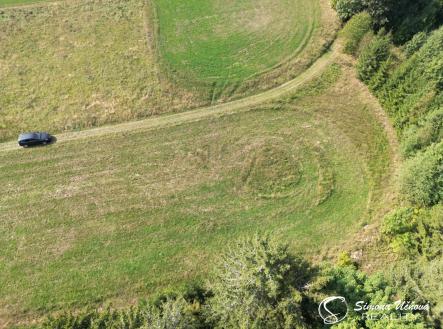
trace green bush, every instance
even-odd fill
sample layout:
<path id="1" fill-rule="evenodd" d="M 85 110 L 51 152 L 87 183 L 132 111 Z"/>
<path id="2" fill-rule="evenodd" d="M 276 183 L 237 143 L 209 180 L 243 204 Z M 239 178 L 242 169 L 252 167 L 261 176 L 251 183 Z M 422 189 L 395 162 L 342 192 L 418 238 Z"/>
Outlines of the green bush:
<path id="1" fill-rule="evenodd" d="M 405 157 L 410 157 L 414 155 L 419 151 L 424 149 L 434 143 L 438 142 L 443 139 L 443 108 L 440 108 L 439 110 L 429 113 L 421 124 L 410 126 L 404 133 L 402 137 L 402 143 L 401 147 L 402 153 Z"/>
<path id="2" fill-rule="evenodd" d="M 100 311 L 96 310 L 77 314 L 71 313 L 67 313 L 54 317 L 49 317 L 41 326 L 42 329 L 97 329 L 104 328 L 115 329 L 123 327 L 129 329 L 141 328 L 145 324 L 147 319 L 145 312 L 138 308 L 133 308 L 123 311 L 114 310 L 110 308 Z"/>
<path id="3" fill-rule="evenodd" d="M 335 8 L 340 19 L 344 22 L 348 21 L 351 17 L 365 9 L 362 0 L 337 0 L 335 6 Z"/>
<path id="4" fill-rule="evenodd" d="M 440 328 L 443 317 L 443 286 L 443 257 L 440 256 L 430 260 L 423 258 L 405 259 L 395 264 L 389 271 L 388 282 L 396 291 L 398 299 L 413 301 L 418 304 L 430 304 L 430 313 L 428 316 L 429 328 Z"/>
<path id="5" fill-rule="evenodd" d="M 402 253 L 407 253 L 418 248 L 414 236 L 417 231 L 418 222 L 417 218 L 419 214 L 419 211 L 411 208 L 401 208 L 388 215 L 384 220 L 382 230 L 382 234 L 387 238 L 395 252 Z"/>
<path id="6" fill-rule="evenodd" d="M 408 42 L 406 43 L 404 47 L 404 51 L 405 55 L 409 58 L 410 57 L 416 52 L 425 44 L 428 37 L 428 34 L 424 32 L 419 32 Z"/>
<path id="7" fill-rule="evenodd" d="M 392 119 L 395 126 L 400 132 L 412 124 L 416 124 L 421 121 L 428 112 L 436 110 L 443 106 L 443 98 L 441 93 L 443 86 L 443 27 L 430 35 L 424 45 L 408 59 L 396 66 L 394 70 L 389 74 L 389 78 L 382 88 L 378 89 L 376 94 Z"/>
<path id="8" fill-rule="evenodd" d="M 361 0 L 364 2 L 366 9 L 369 13 L 373 20 L 373 22 L 376 28 L 379 28 L 385 25 L 389 22 L 389 16 L 393 6 L 393 2 L 390 0 Z"/>
<path id="9" fill-rule="evenodd" d="M 383 88 L 386 83 L 389 79 L 390 75 L 396 64 L 395 60 L 391 55 L 386 61 L 382 62 L 379 68 L 376 72 L 370 79 L 370 80 L 366 82 L 368 86 L 371 91 L 376 92 Z"/>
<path id="10" fill-rule="evenodd" d="M 197 302 L 189 303 L 182 296 L 172 299 L 166 299 L 160 305 L 150 304 L 146 304 L 121 310 L 112 309 L 110 307 L 104 310 L 97 310 L 84 312 L 68 313 L 63 314 L 56 317 L 50 317 L 39 327 L 42 329 L 134 329 L 142 328 L 157 329 L 201 329 L 206 328 L 200 315 L 200 306 Z"/>
<path id="11" fill-rule="evenodd" d="M 431 206 L 436 204 L 443 200 L 443 141 L 439 143 L 431 145 L 426 151 L 420 153 L 416 156 L 405 163 L 400 179 L 401 190 L 408 200 L 415 205 L 424 206 Z"/>
<path id="12" fill-rule="evenodd" d="M 377 72 L 383 63 L 389 58 L 390 52 L 391 40 L 389 35 L 377 35 L 367 47 L 363 49 L 360 55 L 358 60 L 357 67 L 358 75 L 361 80 L 368 83 L 371 79 Z"/>
<path id="13" fill-rule="evenodd" d="M 171 293 L 162 296 L 152 303 L 143 303 L 138 306 L 120 310 L 108 308 L 104 310 L 63 314 L 31 327 L 45 329 L 214 329 L 256 329 L 323 328 L 321 319 L 318 313 L 318 305 L 327 296 L 345 296 L 349 306 L 358 301 L 364 301 L 372 305 L 391 303 L 400 297 L 417 302 L 430 301 L 435 308 L 433 318 L 437 319 L 440 313 L 442 302 L 440 302 L 442 273 L 441 258 L 435 257 L 430 262 L 417 266 L 409 263 L 406 267 L 398 266 L 392 276 L 388 277 L 381 274 L 368 275 L 358 269 L 350 260 L 349 255 L 341 254 L 341 266 L 323 265 L 319 268 L 312 268 L 304 261 L 296 257 L 288 251 L 288 246 L 280 244 L 269 238 L 254 237 L 237 243 L 223 255 L 212 280 L 213 294 L 197 286 L 188 287 L 185 293 Z M 383 321 L 372 321 L 361 316 L 361 314 L 350 308 L 346 319 L 334 328 L 359 328 L 363 329 L 400 328 L 427 328 L 422 312 L 396 322 L 394 327 Z M 420 225 L 410 225 L 407 220 L 411 216 L 416 216 L 416 211 L 408 209 L 401 209 L 394 215 L 385 232 L 391 237 L 410 232 L 420 232 Z M 443 206 L 427 212 L 427 222 L 432 223 L 439 223 L 440 230 Z M 432 235 L 427 235 L 436 241 Z"/>
<path id="14" fill-rule="evenodd" d="M 352 17 L 349 21 L 345 26 L 341 32 L 341 36 L 343 37 L 344 41 L 344 46 L 343 51 L 348 54 L 355 55 L 361 41 L 365 34 L 371 30 L 372 21 L 370 15 L 366 12 L 362 12 Z"/>
<path id="15" fill-rule="evenodd" d="M 373 329 L 390 328 L 394 329 L 401 328 L 408 329 L 417 328 L 426 328 L 425 324 L 425 320 L 422 314 L 418 313 L 394 322 L 396 326 L 392 326 L 389 321 L 379 320 L 372 320 L 362 316 L 362 312 L 355 312 L 352 306 L 360 300 L 373 305 L 392 303 L 397 297 L 397 291 L 384 275 L 377 273 L 369 276 L 354 266 L 324 266 L 317 277 L 311 288 L 313 295 L 318 296 L 318 300 L 317 304 L 326 296 L 344 296 L 349 306 L 347 316 L 345 320 L 333 326 L 334 329 Z M 391 309 L 383 312 L 384 316 L 389 318 L 390 315 L 397 316 L 396 311 Z M 368 311 L 367 314 L 380 315 L 377 311 Z"/>
<path id="16" fill-rule="evenodd" d="M 213 317 L 219 325 L 215 327 L 226 329 L 230 328 L 235 329 L 301 328 L 305 326 L 301 310 L 302 295 L 300 291 L 308 281 L 309 276 L 307 263 L 292 256 L 288 251 L 288 247 L 277 243 L 267 237 L 263 238 L 254 237 L 240 242 L 223 255 L 220 263 L 215 272 L 215 277 L 211 287 L 214 295 L 210 302 L 210 306 Z"/>

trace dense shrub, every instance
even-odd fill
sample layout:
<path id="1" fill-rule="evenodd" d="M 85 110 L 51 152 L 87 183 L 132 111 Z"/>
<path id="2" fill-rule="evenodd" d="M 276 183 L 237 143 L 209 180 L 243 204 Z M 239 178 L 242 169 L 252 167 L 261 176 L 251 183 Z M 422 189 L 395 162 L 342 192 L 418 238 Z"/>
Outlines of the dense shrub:
<path id="1" fill-rule="evenodd" d="M 401 190 L 410 203 L 409 207 L 399 209 L 386 216 L 382 229 L 382 235 L 396 253 L 401 254 L 403 260 L 395 262 L 390 272 L 391 276 L 384 281 L 384 287 L 389 288 L 396 297 L 422 304 L 431 303 L 431 311 L 428 315 L 415 313 L 406 323 L 398 322 L 391 322 L 387 319 L 375 322 L 365 321 L 351 314 L 335 328 L 438 328 L 442 326 L 443 312 L 442 290 L 443 272 L 443 97 L 443 6 L 442 0 L 364 0 L 364 7 L 372 19 L 374 32 L 382 28 L 391 32 L 393 44 L 402 45 L 404 56 L 393 56 L 399 52 L 390 53 L 390 39 L 379 35 L 364 47 L 360 54 L 357 66 L 359 76 L 377 96 L 390 116 L 399 133 L 403 155 L 408 159 L 402 169 L 400 180 Z M 335 286 L 334 290 L 358 297 L 373 300 L 389 298 L 390 293 L 379 285 L 378 294 L 371 295 L 366 286 L 367 278 L 351 271 L 352 267 L 348 266 L 346 271 L 333 274 L 330 280 Z"/>
<path id="2" fill-rule="evenodd" d="M 443 108 L 432 112 L 427 115 L 424 120 L 417 125 L 413 125 L 406 130 L 405 131 L 402 137 L 402 154 L 406 157 L 410 157 L 414 155 L 419 151 L 427 147 L 436 142 L 443 140 Z"/>
<path id="3" fill-rule="evenodd" d="M 396 263 L 390 270 L 387 278 L 390 285 L 395 289 L 398 299 L 415 301 L 414 302 L 420 304 L 430 304 L 430 313 L 428 316 L 429 328 L 441 328 L 441 319 L 443 319 L 443 299 L 440 297 L 443 296 L 443 285 L 440 283 L 443 282 L 443 257 L 439 257 L 431 260 L 419 258 L 410 259 L 406 258 Z"/>
<path id="4" fill-rule="evenodd" d="M 425 151 L 420 153 L 415 157 L 407 161 L 403 169 L 402 174 L 400 179 L 401 189 L 403 193 L 410 202 L 416 205 L 425 206 L 431 206 L 436 204 L 443 200 L 443 141 L 430 147 Z"/>
<path id="5" fill-rule="evenodd" d="M 169 293 L 160 297 L 154 302 L 144 304 L 124 310 L 107 309 L 81 313 L 64 314 L 33 327 L 44 329 L 190 329 L 252 329 L 259 328 L 268 329 L 323 328 L 323 321 L 318 314 L 318 305 L 327 296 L 345 296 L 349 306 L 349 313 L 346 319 L 334 328 L 346 328 L 377 329 L 382 325 L 388 328 L 425 328 L 425 320 L 422 313 L 411 314 L 409 318 L 394 322 L 398 325 L 394 327 L 384 321 L 371 321 L 352 309 L 352 305 L 359 300 L 372 304 L 384 304 L 393 302 L 399 296 L 405 296 L 419 302 L 428 297 L 433 301 L 438 300 L 439 289 L 424 293 L 411 284 L 404 288 L 401 280 L 416 276 L 418 272 L 400 270 L 390 278 L 380 274 L 366 275 L 353 264 L 348 255 L 342 254 L 340 266 L 325 264 L 315 270 L 306 263 L 289 252 L 286 245 L 279 244 L 267 237 L 262 238 L 254 237 L 237 243 L 223 255 L 212 280 L 213 294 L 200 287 L 191 286 L 185 293 Z M 441 275 L 429 268 L 422 274 L 430 277 L 434 273 L 437 279 L 441 279 Z M 388 231 L 394 235 L 410 230 L 410 226 L 400 231 Z M 405 210 L 405 217 L 409 216 L 409 212 Z M 436 307 L 441 305 L 435 302 Z M 433 284 L 438 282 L 430 280 Z"/>
<path id="6" fill-rule="evenodd" d="M 344 22 L 348 21 L 351 17 L 365 9 L 362 0 L 337 0 L 335 4 L 335 8 L 340 19 Z"/>
<path id="7" fill-rule="evenodd" d="M 379 90 L 383 88 L 383 87 L 389 79 L 391 73 L 396 64 L 395 60 L 391 55 L 387 60 L 381 63 L 379 68 L 375 74 L 371 77 L 369 81 L 366 82 L 370 90 L 376 93 Z"/>
<path id="8" fill-rule="evenodd" d="M 443 104 L 443 99 L 441 95 L 441 91 L 443 86 L 443 27 L 431 34 L 424 45 L 412 56 L 396 67 L 390 74 L 389 78 L 381 89 L 377 90 L 376 94 L 393 120 L 394 125 L 401 131 L 411 125 L 422 121 L 425 115 L 432 110 L 440 109 Z"/>
<path id="9" fill-rule="evenodd" d="M 361 0 L 364 2 L 366 9 L 372 18 L 374 24 L 377 29 L 385 25 L 389 22 L 389 16 L 393 6 L 393 0 Z"/>
<path id="10" fill-rule="evenodd" d="M 341 32 L 341 36 L 343 37 L 344 41 L 344 46 L 343 51 L 348 54 L 355 55 L 361 41 L 365 34 L 371 30 L 371 26 L 372 22 L 370 15 L 366 12 L 362 12 L 352 17 L 352 18 L 345 26 Z"/>
<path id="11" fill-rule="evenodd" d="M 377 35 L 367 47 L 363 49 L 360 55 L 358 60 L 357 67 L 358 75 L 361 80 L 368 83 L 371 79 L 377 72 L 383 63 L 389 58 L 391 41 L 389 35 Z"/>
<path id="12" fill-rule="evenodd" d="M 384 319 L 372 320 L 366 317 L 360 312 L 354 310 L 353 305 L 360 300 L 372 305 L 392 303 L 396 298 L 398 292 L 383 274 L 379 274 L 367 275 L 354 266 L 325 266 L 322 270 L 313 283 L 311 289 L 313 294 L 319 297 L 319 301 L 326 296 L 345 296 L 348 304 L 348 314 L 345 320 L 332 327 L 336 329 L 380 329 L 384 328 L 421 329 L 426 328 L 424 314 L 417 313 L 396 321 L 394 327 L 388 316 L 398 316 L 395 310 L 383 311 Z M 376 317 L 381 315 L 375 311 L 367 311 L 367 315 L 372 314 Z"/>
<path id="13" fill-rule="evenodd" d="M 439 205 L 430 209 L 422 210 L 414 210 L 412 214 L 414 225 L 406 225 L 406 230 L 399 231 L 397 228 L 390 230 L 390 237 L 396 239 L 398 231 L 400 236 L 407 231 L 412 237 L 416 249 L 402 250 L 402 261 L 396 263 L 389 272 L 388 283 L 395 289 L 397 296 L 403 300 L 411 300 L 421 304 L 431 303 L 428 319 L 432 328 L 440 328 L 443 317 L 443 301 L 441 297 L 443 293 L 443 259 L 442 255 L 443 249 L 443 205 Z M 411 212 L 399 210 L 407 217 L 411 216 Z"/>
<path id="14" fill-rule="evenodd" d="M 153 329 L 203 329 L 204 327 L 200 317 L 196 316 L 199 310 L 199 304 L 190 304 L 182 297 L 178 297 L 174 299 L 167 299 L 160 305 L 147 304 L 125 310 L 117 310 L 110 308 L 99 311 L 98 310 L 75 314 L 68 313 L 53 317 L 48 318 L 41 326 L 42 329 L 134 329 L 140 328 Z"/>
<path id="15" fill-rule="evenodd" d="M 440 26 L 443 22 L 443 1 L 439 0 L 366 0 L 354 1 L 348 0 L 344 1 L 338 0 L 332 0 L 332 6 L 337 12 L 342 21 L 347 21 L 354 15 L 359 12 L 366 10 L 372 18 L 374 30 L 377 31 L 383 27 L 393 32 L 393 41 L 398 45 L 403 44 L 412 38 L 419 31 L 428 32 Z"/>
<path id="16" fill-rule="evenodd" d="M 240 242 L 223 255 L 220 263 L 215 273 L 215 280 L 211 286 L 214 296 L 210 303 L 212 315 L 219 324 L 217 328 L 247 329 L 266 328 L 301 328 L 305 326 L 300 304 L 302 300 L 301 288 L 307 283 L 309 276 L 307 263 L 291 255 L 288 251 L 288 247 L 277 243 L 268 238 L 260 238 L 256 237 Z"/>
<path id="17" fill-rule="evenodd" d="M 404 51 L 405 55 L 409 58 L 410 57 L 422 47 L 425 43 L 429 35 L 425 32 L 419 32 L 408 42 L 406 43 L 404 47 Z"/>
<path id="18" fill-rule="evenodd" d="M 403 208 L 396 210 L 387 216 L 384 221 L 382 231 L 383 235 L 388 240 L 394 251 L 412 258 L 419 256 L 423 256 L 428 259 L 433 259 L 441 254 L 441 247 L 443 242 L 441 234 L 443 227 L 442 216 L 443 214 L 441 206 L 431 211 L 424 209 Z"/>

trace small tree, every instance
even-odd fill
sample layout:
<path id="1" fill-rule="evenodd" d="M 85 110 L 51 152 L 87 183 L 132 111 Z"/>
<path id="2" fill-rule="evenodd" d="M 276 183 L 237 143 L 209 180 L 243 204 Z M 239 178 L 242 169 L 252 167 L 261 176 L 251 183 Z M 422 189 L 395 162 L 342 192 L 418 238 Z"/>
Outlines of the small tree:
<path id="1" fill-rule="evenodd" d="M 358 74 L 360 79 L 365 82 L 369 82 L 371 79 L 377 72 L 382 65 L 389 57 L 390 53 L 390 49 L 391 39 L 389 35 L 377 35 L 367 47 L 363 49 L 360 55 L 358 60 L 357 67 Z"/>
<path id="2" fill-rule="evenodd" d="M 212 285 L 214 296 L 210 302 L 212 315 L 216 318 L 220 328 L 250 329 L 285 328 L 300 328 L 305 327 L 300 304 L 302 300 L 301 290 L 308 280 L 308 267 L 306 263 L 290 255 L 287 246 L 278 244 L 268 237 L 262 238 L 255 237 L 240 242 L 223 255 L 222 259 L 215 273 L 215 280 Z"/>
<path id="3" fill-rule="evenodd" d="M 393 0 L 363 0 L 365 5 L 366 9 L 371 16 L 374 24 L 376 28 L 384 26 L 389 22 L 389 14 L 393 6 Z"/>
<path id="4" fill-rule="evenodd" d="M 416 52 L 426 43 L 428 36 L 428 34 L 424 32 L 420 32 L 416 34 L 415 34 L 413 38 L 410 41 L 406 43 L 404 47 L 404 51 L 405 55 L 409 58 L 410 57 Z"/>
<path id="5" fill-rule="evenodd" d="M 364 10 L 366 8 L 365 7 L 362 0 L 337 0 L 335 4 L 335 8 L 340 19 L 344 22 L 348 21 L 353 16 L 358 13 Z"/>
<path id="6" fill-rule="evenodd" d="M 340 33 L 344 40 L 344 44 L 343 51 L 348 54 L 355 55 L 363 38 L 371 29 L 372 21 L 370 15 L 366 12 L 362 12 L 352 17 L 352 19 L 348 22 Z"/>
<path id="7" fill-rule="evenodd" d="M 437 144 L 434 144 L 429 147 L 423 152 L 406 162 L 400 178 L 401 189 L 402 191 L 409 201 L 416 205 L 423 206 L 431 206 L 443 201 L 443 141 Z"/>
<path id="8" fill-rule="evenodd" d="M 191 329 L 200 327 L 197 318 L 193 314 L 193 305 L 188 303 L 184 298 L 180 297 L 175 299 L 169 299 L 162 303 L 160 307 L 151 306 L 146 313 L 146 320 L 147 328 L 152 329 Z"/>

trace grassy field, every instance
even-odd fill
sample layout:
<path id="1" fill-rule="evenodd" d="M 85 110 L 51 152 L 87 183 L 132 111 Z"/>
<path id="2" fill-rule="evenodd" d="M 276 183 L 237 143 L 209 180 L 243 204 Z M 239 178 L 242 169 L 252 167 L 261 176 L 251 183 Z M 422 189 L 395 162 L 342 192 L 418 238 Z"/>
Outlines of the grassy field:
<path id="1" fill-rule="evenodd" d="M 80 140 L 39 148 L 0 153 L 0 186 L 4 186 L 0 198 L 0 265 L 0 319 L 19 319 L 70 306 L 92 305 L 106 301 L 125 302 L 154 294 L 168 287 L 180 285 L 187 281 L 206 277 L 216 254 L 232 239 L 258 232 L 270 232 L 291 244 L 292 248 L 309 257 L 322 254 L 352 240 L 352 236 L 366 223 L 374 219 L 374 210 L 383 199 L 383 182 L 388 172 L 390 152 L 383 129 L 374 116 L 361 86 L 352 84 L 353 78 L 347 70 L 334 65 L 323 76 L 288 98 L 240 113 L 157 130 L 110 134 L 95 140 Z"/>
<path id="2" fill-rule="evenodd" d="M 194 85 L 196 89 L 205 90 L 213 100 L 223 97 L 235 95 L 239 90 L 241 95 L 249 89 L 256 89 L 257 85 L 268 86 L 277 78 L 276 74 L 265 75 L 273 69 L 284 75 L 290 65 L 292 74 L 300 73 L 321 51 L 321 47 L 334 36 L 335 26 L 324 0 L 257 0 L 224 1 L 220 0 L 207 1 L 203 0 L 182 1 L 178 0 L 153 0 L 156 10 L 156 21 L 158 21 L 158 32 L 157 43 L 162 62 L 173 79 L 184 82 L 187 86 Z"/>
<path id="3" fill-rule="evenodd" d="M 212 82 L 223 82 L 234 79 L 244 79 L 276 65 L 304 48 L 309 40 L 315 25 L 319 19 L 319 4 L 317 0 L 302 1 L 274 0 L 244 0 L 227 2 L 219 0 L 194 0 L 185 2 L 178 0 L 155 0 L 159 22 L 159 41 L 161 53 L 172 69 L 188 76 L 190 75 L 196 79 Z"/>
<path id="4" fill-rule="evenodd" d="M 0 10 L 0 141 L 14 139 L 19 132 L 26 130 L 47 130 L 54 132 L 77 130 L 100 125 L 137 119 L 155 114 L 178 111 L 229 98 L 239 97 L 285 82 L 301 72 L 322 52 L 322 45 L 335 34 L 334 25 L 325 23 L 332 19 L 322 4 L 325 0 L 298 1 L 294 3 L 287 0 L 243 0 L 228 4 L 218 0 L 179 1 L 107 0 L 102 1 L 84 0 L 72 0 L 30 7 L 7 8 Z"/>
<path id="5" fill-rule="evenodd" d="M 30 8 L 4 9 L 0 14 L 0 141 L 15 138 L 21 130 L 47 130 L 55 132 L 65 130 L 75 130 L 107 123 L 131 120 L 156 113 L 172 111 L 199 103 L 194 101 L 191 92 L 182 92 L 162 79 L 156 64 L 156 58 L 150 46 L 152 34 L 148 23 L 149 9 L 142 0 L 123 1 L 119 0 L 92 1 L 88 0 L 73 0 L 68 2 Z"/>

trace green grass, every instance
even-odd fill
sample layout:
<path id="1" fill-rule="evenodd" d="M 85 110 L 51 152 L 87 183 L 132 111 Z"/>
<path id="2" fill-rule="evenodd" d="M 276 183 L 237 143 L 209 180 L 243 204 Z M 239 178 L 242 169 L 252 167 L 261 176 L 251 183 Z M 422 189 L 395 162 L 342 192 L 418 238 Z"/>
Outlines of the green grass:
<path id="1" fill-rule="evenodd" d="M 171 0 L 153 0 L 156 10 L 155 18 L 158 22 L 157 44 L 163 66 L 174 80 L 202 91 L 212 100 L 250 92 L 258 88 L 265 88 L 274 84 L 279 75 L 286 75 L 288 70 L 293 74 L 300 73 L 321 51 L 321 47 L 333 38 L 336 26 L 322 0 L 258 0 L 243 0 L 227 3 L 221 0 L 193 0 L 189 1 Z"/>
<path id="2" fill-rule="evenodd" d="M 332 39 L 335 33 L 335 24 L 327 24 L 331 18 L 328 11 L 319 5 L 327 0 L 292 1 L 286 0 L 242 0 L 228 5 L 220 0 L 177 1 L 109 0 L 102 1 L 84 0 L 71 0 L 29 7 L 3 8 L 0 12 L 0 141 L 15 139 L 19 132 L 29 130 L 68 131 L 137 119 L 160 113 L 172 112 L 205 105 L 215 101 L 236 98 L 283 83 L 300 73 L 322 53 L 324 43 Z"/>
<path id="3" fill-rule="evenodd" d="M 48 130 L 53 132 L 82 129 L 107 123 L 127 121 L 157 113 L 172 111 L 195 104 L 191 93 L 180 92 L 161 77 L 150 45 L 149 8 L 140 0 L 123 1 L 119 0 L 94 1 L 88 0 L 72 0 L 66 3 L 29 8 L 7 9 L 0 12 L 0 141 L 16 138 L 19 132 L 29 130 Z"/>
<path id="4" fill-rule="evenodd" d="M 223 81 L 233 79 L 244 79 L 276 65 L 304 47 L 309 39 L 315 24 L 319 19 L 319 5 L 318 0 L 301 1 L 275 0 L 242 0 L 229 2 L 218 0 L 194 0 L 188 1 L 172 0 L 155 0 L 159 22 L 159 39 L 160 49 L 165 59 L 172 69 L 184 74 L 193 76 L 197 79 L 213 82 Z"/>
<path id="5" fill-rule="evenodd" d="M 176 287 L 190 280 L 206 277 L 217 254 L 233 239 L 258 232 L 271 232 L 290 244 L 293 249 L 308 257 L 324 253 L 350 241 L 363 222 L 371 221 L 374 206 L 384 198 L 381 189 L 389 161 L 389 152 L 383 129 L 372 115 L 370 107 L 359 89 L 350 87 L 351 76 L 334 65 L 321 79 L 309 85 L 290 98 L 246 112 L 163 129 L 108 135 L 96 140 L 79 140 L 41 148 L 13 151 L 0 154 L 0 186 L 4 186 L 0 198 L 0 265 L 0 318 L 17 319 L 67 307 L 90 305 L 106 301 L 126 302 L 154 294 L 168 287 Z"/>

